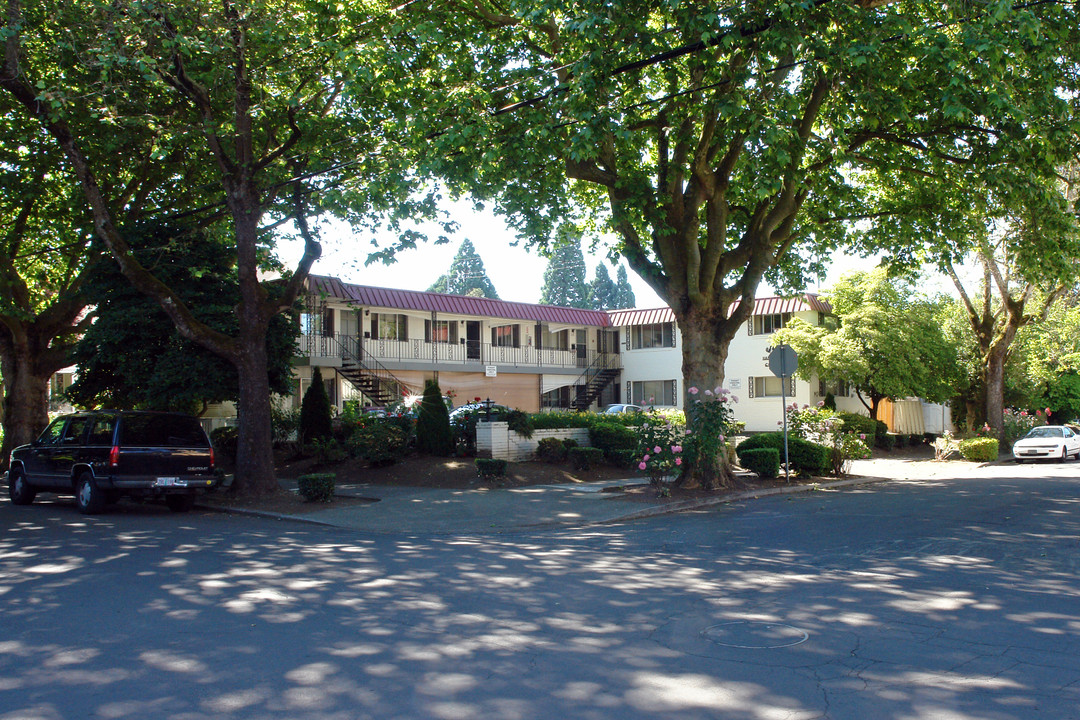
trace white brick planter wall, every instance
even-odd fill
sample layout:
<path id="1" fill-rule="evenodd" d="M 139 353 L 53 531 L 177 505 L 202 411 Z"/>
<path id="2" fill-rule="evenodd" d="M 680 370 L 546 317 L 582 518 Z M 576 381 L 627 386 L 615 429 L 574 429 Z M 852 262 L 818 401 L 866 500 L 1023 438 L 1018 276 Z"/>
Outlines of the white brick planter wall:
<path id="1" fill-rule="evenodd" d="M 533 459 L 540 440 L 547 438 L 573 439 L 581 446 L 589 446 L 589 433 L 587 428 L 550 429 L 536 430 L 531 438 L 525 438 L 517 433 L 509 430 L 507 422 L 478 422 L 477 427 L 477 451 L 480 456 L 490 453 L 490 457 L 515 462 Z"/>

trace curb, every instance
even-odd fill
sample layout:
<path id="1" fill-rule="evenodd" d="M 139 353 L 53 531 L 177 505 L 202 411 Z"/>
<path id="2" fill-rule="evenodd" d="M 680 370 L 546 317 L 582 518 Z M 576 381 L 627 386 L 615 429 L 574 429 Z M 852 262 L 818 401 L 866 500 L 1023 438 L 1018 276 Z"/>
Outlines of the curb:
<path id="1" fill-rule="evenodd" d="M 771 496 L 810 492 L 814 491 L 895 480 L 894 478 L 859 476 L 831 482 L 805 484 L 748 491 L 709 498 L 700 498 L 651 507 L 612 517 L 580 523 L 544 523 L 528 524 L 515 528 L 502 528 L 494 532 L 500 533 L 529 530 L 584 527 L 615 524 L 623 522 L 654 517 L 723 504 Z M 331 528 L 352 529 L 362 532 L 374 532 L 301 516 L 224 506 L 197 505 L 200 509 L 229 514 L 245 515 L 283 521 L 290 521 Z M 470 530 L 448 531 L 448 534 L 460 533 L 482 534 L 483 531 Z"/>

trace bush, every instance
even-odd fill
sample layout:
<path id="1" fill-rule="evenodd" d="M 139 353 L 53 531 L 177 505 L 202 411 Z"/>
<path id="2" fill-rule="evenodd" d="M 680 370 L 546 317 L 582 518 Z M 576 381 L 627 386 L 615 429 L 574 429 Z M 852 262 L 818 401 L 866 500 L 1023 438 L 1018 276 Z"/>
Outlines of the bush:
<path id="1" fill-rule="evenodd" d="M 836 412 L 836 416 L 843 421 L 843 426 L 845 430 L 853 431 L 857 434 L 866 436 L 868 442 L 873 442 L 873 439 L 877 437 L 879 422 L 867 416 L 852 412 Z"/>
<path id="2" fill-rule="evenodd" d="M 375 467 L 391 465 L 399 461 L 406 448 L 407 444 L 407 437 L 401 429 L 393 424 L 385 422 L 379 422 L 369 426 L 356 428 L 347 442 L 347 448 L 350 455 L 365 461 L 370 465 Z"/>
<path id="3" fill-rule="evenodd" d="M 597 422 L 590 427 L 589 432 L 591 446 L 602 450 L 606 458 L 613 458 L 616 451 L 635 451 L 638 441 L 636 433 L 626 426 L 615 422 Z"/>
<path id="4" fill-rule="evenodd" d="M 272 436 L 275 447 L 288 447 L 293 448 L 298 440 L 298 435 L 300 423 L 300 411 L 287 407 L 282 403 L 273 403 L 271 409 Z"/>
<path id="5" fill-rule="evenodd" d="M 612 465 L 619 468 L 625 468 L 627 469 L 637 467 L 639 462 L 636 450 L 613 450 L 605 453 L 605 459 Z"/>
<path id="6" fill-rule="evenodd" d="M 574 447 L 569 450 L 568 454 L 572 467 L 576 470 L 586 471 L 599 466 L 604 457 L 604 452 L 600 448 L 590 447 Z"/>
<path id="7" fill-rule="evenodd" d="M 421 452 L 437 456 L 447 456 L 454 450 L 454 438 L 451 430 L 448 410 L 442 398 L 442 391 L 436 381 L 426 381 L 416 424 L 417 449 Z"/>
<path id="8" fill-rule="evenodd" d="M 828 474 L 832 467 L 830 449 L 821 445 L 788 435 L 788 452 L 790 464 L 790 471 L 799 474 L 822 475 Z M 763 448 L 774 448 L 778 450 L 782 459 L 784 446 L 783 434 L 779 432 L 755 434 L 745 440 L 735 449 L 741 460 L 744 450 Z"/>
<path id="9" fill-rule="evenodd" d="M 489 459 L 479 458 L 475 461 L 479 477 L 486 479 L 491 479 L 505 476 L 507 468 L 507 461 L 503 459 Z"/>
<path id="10" fill-rule="evenodd" d="M 506 421 L 508 425 L 508 429 L 517 433 L 527 439 L 531 438 L 534 431 L 531 416 L 523 411 L 514 409 L 501 414 L 500 420 Z"/>
<path id="11" fill-rule="evenodd" d="M 332 414 L 331 405 L 323 381 L 320 368 L 315 367 L 312 374 L 311 383 L 302 400 L 299 423 L 301 444 L 306 444 L 315 440 L 323 440 L 332 436 Z"/>
<path id="12" fill-rule="evenodd" d="M 892 450 L 895 445 L 895 440 L 896 436 L 888 433 L 883 435 L 877 436 L 875 440 L 875 446 L 880 449 L 887 450 Z"/>
<path id="13" fill-rule="evenodd" d="M 555 412 L 531 414 L 530 419 L 533 430 L 550 429 L 589 428 L 591 423 L 595 422 L 596 414 L 589 412 L 577 412 L 559 411 Z"/>
<path id="14" fill-rule="evenodd" d="M 317 473 L 302 476 L 298 478 L 298 492 L 308 502 L 332 502 L 335 490 L 336 478 L 335 473 Z"/>
<path id="15" fill-rule="evenodd" d="M 337 463 L 343 461 L 346 456 L 346 451 L 342 444 L 333 438 L 329 437 L 321 440 L 317 439 L 312 441 L 308 447 L 314 458 L 315 465 L 325 465 Z"/>
<path id="16" fill-rule="evenodd" d="M 555 438 L 544 438 L 539 441 L 536 453 L 537 457 L 541 460 L 550 463 L 558 463 L 566 460 L 568 453 L 568 449 L 566 445 L 562 440 Z"/>
<path id="17" fill-rule="evenodd" d="M 989 462 L 998 459 L 998 443 L 997 439 L 991 438 L 971 438 L 959 442 L 959 451 L 962 457 L 967 460 L 979 462 Z"/>
<path id="18" fill-rule="evenodd" d="M 774 478 L 778 475 L 780 464 L 780 451 L 772 447 L 748 449 L 738 454 L 741 466 L 763 478 Z"/>
<path id="19" fill-rule="evenodd" d="M 210 439 L 215 453 L 222 458 L 232 463 L 236 460 L 238 441 L 238 428 L 234 426 L 225 426 L 214 429 L 210 434 Z"/>

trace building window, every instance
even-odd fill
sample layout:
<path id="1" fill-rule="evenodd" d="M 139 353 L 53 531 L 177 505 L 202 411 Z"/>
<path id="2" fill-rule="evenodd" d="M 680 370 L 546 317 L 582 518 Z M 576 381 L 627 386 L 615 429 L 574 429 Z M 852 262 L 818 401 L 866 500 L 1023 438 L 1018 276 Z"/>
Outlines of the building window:
<path id="1" fill-rule="evenodd" d="M 643 407 L 654 406 L 676 406 L 676 380 L 659 380 L 657 381 L 635 381 L 630 383 L 631 403 Z"/>
<path id="2" fill-rule="evenodd" d="M 819 381 L 818 394 L 821 398 L 831 393 L 835 397 L 846 397 L 850 395 L 850 389 L 848 383 L 841 381 L 829 382 L 823 381 Z"/>
<path id="3" fill-rule="evenodd" d="M 569 330 L 565 330 L 553 332 L 549 331 L 547 326 L 543 326 L 541 338 L 541 347 L 546 349 L 561 350 L 565 351 L 569 349 Z"/>
<path id="4" fill-rule="evenodd" d="M 754 334 L 770 334 L 775 332 L 785 326 L 791 320 L 791 313 L 779 313 L 775 314 L 754 316 Z"/>
<path id="5" fill-rule="evenodd" d="M 383 340 L 407 340 L 407 316 L 401 314 L 373 313 L 371 317 L 371 333 L 373 338 Z"/>
<path id="6" fill-rule="evenodd" d="M 750 377 L 749 387 L 750 391 L 750 397 L 754 398 L 769 397 L 781 397 L 784 393 L 789 397 L 795 396 L 795 381 L 794 377 L 788 377 L 789 386 L 785 393 L 784 389 L 781 378 L 773 376 Z"/>
<path id="7" fill-rule="evenodd" d="M 674 323 L 654 323 L 654 324 L 631 326 L 631 349 L 641 349 L 665 347 L 675 347 Z"/>
<path id="8" fill-rule="evenodd" d="M 498 347 L 520 347 L 520 327 L 516 325 L 504 325 L 491 328 L 492 339 L 492 345 Z"/>
<path id="9" fill-rule="evenodd" d="M 569 409 L 571 401 L 571 386 L 564 386 L 543 393 L 541 397 L 541 406 L 544 408 L 557 409 Z"/>
<path id="10" fill-rule="evenodd" d="M 458 321 L 453 321 L 439 320 L 433 321 L 429 320 L 425 320 L 425 341 L 431 343 L 441 343 L 458 344 Z"/>

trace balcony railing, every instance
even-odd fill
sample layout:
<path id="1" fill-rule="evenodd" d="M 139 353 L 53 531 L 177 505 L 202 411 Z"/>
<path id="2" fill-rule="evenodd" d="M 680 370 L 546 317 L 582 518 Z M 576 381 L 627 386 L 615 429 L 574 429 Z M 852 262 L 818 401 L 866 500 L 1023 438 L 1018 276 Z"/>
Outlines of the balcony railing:
<path id="1" fill-rule="evenodd" d="M 589 350 L 524 347 L 508 347 L 468 341 L 459 343 L 434 343 L 417 340 L 360 339 L 349 335 L 302 335 L 299 340 L 299 352 L 304 357 L 342 357 L 344 353 L 356 357 L 371 357 L 380 362 L 414 362 L 447 365 L 482 364 L 514 367 L 585 368 L 592 366 L 599 356 L 597 352 Z"/>

